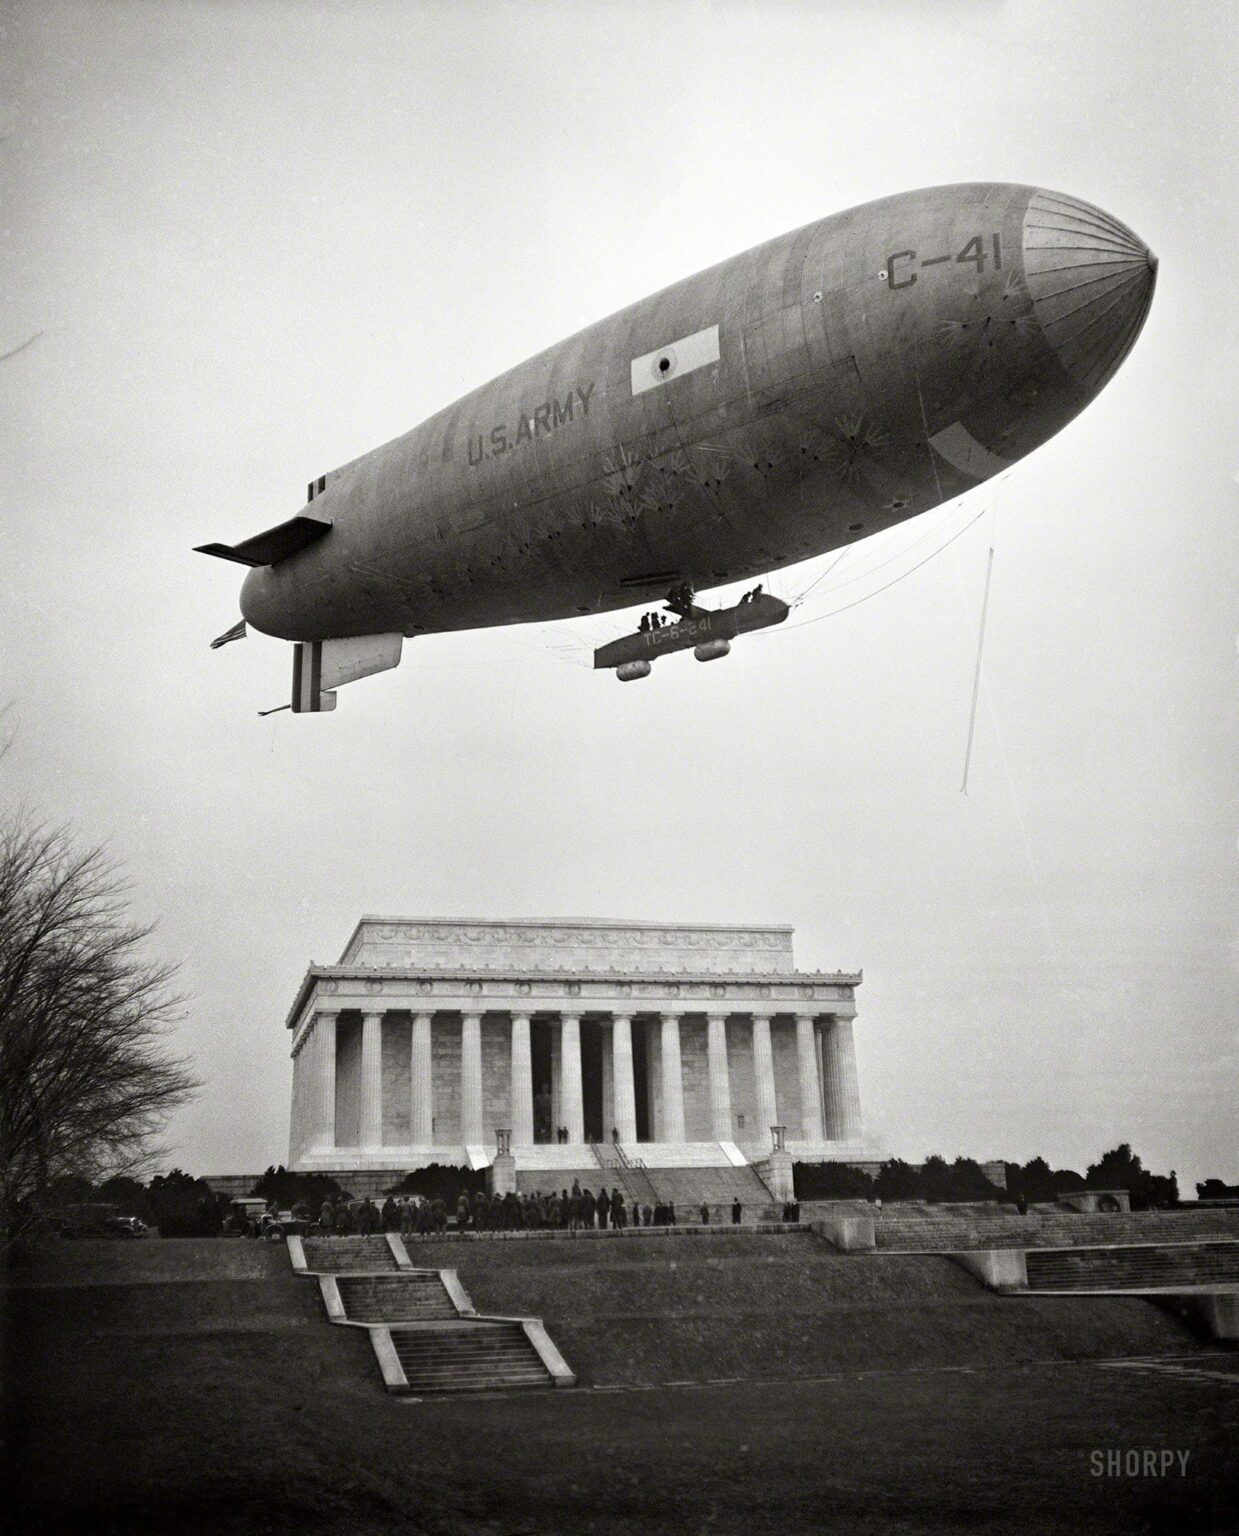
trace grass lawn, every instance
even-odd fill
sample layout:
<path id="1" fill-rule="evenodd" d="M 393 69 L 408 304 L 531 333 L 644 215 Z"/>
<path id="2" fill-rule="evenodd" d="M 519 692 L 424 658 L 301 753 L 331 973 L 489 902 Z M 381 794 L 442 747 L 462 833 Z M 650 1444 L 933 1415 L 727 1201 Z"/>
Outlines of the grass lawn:
<path id="1" fill-rule="evenodd" d="M 119 1532 L 484 1533 L 778 1533 L 902 1531 L 1232 1532 L 1239 1528 L 1239 1373 L 1233 1383 L 1075 1361 L 836 1373 L 826 1379 L 691 1387 L 666 1385 L 673 1361 L 648 1389 L 553 1391 L 465 1400 L 398 1400 L 384 1394 L 364 1332 L 324 1324 L 312 1283 L 272 1274 L 265 1279 L 17 1289 L 7 1295 L 6 1410 L 10 1529 L 44 1532 Z M 1190 1452 L 1186 1476 L 1094 1477 L 1090 1452 L 1146 1448 Z M 1225 1373 L 1235 1356 L 1201 1351 L 1182 1363 Z"/>

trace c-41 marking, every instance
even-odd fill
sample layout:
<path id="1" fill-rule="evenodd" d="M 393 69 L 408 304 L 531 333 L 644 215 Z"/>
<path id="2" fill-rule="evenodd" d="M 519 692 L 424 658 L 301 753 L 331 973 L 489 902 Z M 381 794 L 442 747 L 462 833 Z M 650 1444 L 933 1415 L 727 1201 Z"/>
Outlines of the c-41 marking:
<path id="1" fill-rule="evenodd" d="M 987 258 L 984 237 L 974 234 L 954 258 L 949 254 L 918 258 L 917 250 L 905 250 L 892 253 L 885 258 L 885 280 L 892 291 L 911 287 L 918 281 L 915 267 L 924 268 L 951 262 L 975 265 L 978 275 L 984 272 Z M 994 270 L 1002 269 L 1001 236 L 995 232 L 989 238 Z"/>

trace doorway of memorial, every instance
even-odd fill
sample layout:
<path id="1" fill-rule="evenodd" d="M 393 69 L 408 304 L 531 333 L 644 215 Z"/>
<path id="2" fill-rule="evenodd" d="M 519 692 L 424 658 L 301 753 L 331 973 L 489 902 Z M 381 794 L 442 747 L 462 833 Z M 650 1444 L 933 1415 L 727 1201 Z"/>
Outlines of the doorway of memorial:
<path id="1" fill-rule="evenodd" d="M 603 1125 L 603 1028 L 597 1024 L 587 1025 L 581 1026 L 581 1050 L 583 1117 L 586 1141 L 602 1143 L 607 1135 Z"/>
<path id="2" fill-rule="evenodd" d="M 635 1103 L 635 1120 L 637 1141 L 644 1142 L 652 1140 L 649 1118 L 647 1031 L 644 1027 L 638 1027 L 634 1021 L 631 1032 Z"/>
<path id="3" fill-rule="evenodd" d="M 555 1140 L 552 1118 L 552 1037 L 554 1026 L 551 1021 L 534 1019 L 530 1025 L 531 1071 L 534 1093 L 534 1140 L 536 1144 L 548 1144 Z"/>

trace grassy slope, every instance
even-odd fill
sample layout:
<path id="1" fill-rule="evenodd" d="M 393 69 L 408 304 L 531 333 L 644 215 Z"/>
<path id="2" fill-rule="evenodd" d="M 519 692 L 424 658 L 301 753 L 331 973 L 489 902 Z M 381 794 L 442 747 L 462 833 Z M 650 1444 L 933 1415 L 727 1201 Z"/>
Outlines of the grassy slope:
<path id="1" fill-rule="evenodd" d="M 787 1378 L 835 1370 L 931 1365 L 974 1365 L 1166 1352 L 1194 1347 L 1182 1325 L 1142 1301 L 1047 1298 L 1028 1301 L 997 1297 L 949 1260 L 931 1256 L 840 1256 L 812 1236 L 712 1238 L 708 1244 L 662 1241 L 605 1245 L 555 1243 L 417 1245 L 416 1263 L 455 1268 L 479 1311 L 540 1316 L 584 1385 L 738 1376 Z"/>
<path id="2" fill-rule="evenodd" d="M 1220 1386 L 1071 1365 L 953 1372 L 911 1371 L 810 1383 L 612 1393 L 584 1391 L 462 1402 L 397 1403 L 383 1393 L 364 1333 L 318 1325 L 315 1287 L 284 1274 L 254 1280 L 168 1281 L 103 1289 L 94 1284 L 16 1290 L 7 1297 L 8 1451 L 19 1480 L 9 1503 L 21 1530 L 93 1532 L 379 1532 L 606 1533 L 931 1530 L 1229 1530 L 1226 1475 L 1239 1424 L 1239 1391 Z M 1088 1475 L 1091 1448 L 1165 1445 L 1192 1450 L 1191 1476 L 1163 1483 L 1101 1481 Z M 526 1264 L 512 1283 L 551 1285 L 580 1260 Z M 954 1274 L 928 1261 L 939 1313 L 958 1284 Z M 755 1257 L 749 1267 L 776 1287 L 799 1286 L 772 1260 Z M 703 1285 L 722 1298 L 738 1271 L 724 1262 Z M 872 1285 L 914 1285 L 911 1271 L 879 1273 Z M 486 1252 L 477 1244 L 473 1290 L 480 1303 Z M 836 1302 L 863 1271 L 832 1275 Z M 836 1315 L 842 1332 L 857 1326 L 849 1305 Z M 678 1285 L 651 1264 L 648 1283 Z M 661 1359 L 656 1380 L 679 1374 Z"/>

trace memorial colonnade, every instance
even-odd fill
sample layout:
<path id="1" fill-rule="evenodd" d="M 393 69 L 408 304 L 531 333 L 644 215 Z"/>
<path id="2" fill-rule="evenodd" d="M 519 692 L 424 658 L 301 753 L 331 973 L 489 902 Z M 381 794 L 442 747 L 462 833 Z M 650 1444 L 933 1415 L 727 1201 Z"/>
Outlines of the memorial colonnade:
<path id="1" fill-rule="evenodd" d="M 865 1157 L 853 1033 L 859 973 L 796 970 L 790 928 L 575 919 L 496 921 L 362 917 L 337 964 L 310 966 L 285 1021 L 292 1034 L 293 1078 L 290 1166 L 303 1169 L 416 1167 L 430 1161 L 488 1163 L 503 1129 L 525 1167 L 573 1166 L 553 1148 L 616 1140 L 624 1147 L 712 1146 L 718 1159 L 764 1158 L 771 1150 L 773 1127 L 816 1157 Z"/>
<path id="2" fill-rule="evenodd" d="M 731 1141 L 768 1151 L 772 1125 L 785 1124 L 789 1140 L 807 1143 L 858 1141 L 862 1132 L 851 1006 L 826 1013 L 747 1006 L 706 1009 L 667 1005 L 635 1011 L 491 1007 L 419 1008 L 414 1001 L 390 1007 L 380 998 L 353 999 L 347 996 L 317 999 L 294 1039 L 293 1166 L 337 1149 L 343 1083 L 337 1031 L 345 1020 L 360 1036 L 354 1078 L 356 1139 L 345 1143 L 363 1154 L 393 1150 L 392 1121 L 407 1131 L 395 1144 L 422 1151 L 449 1146 L 494 1147 L 499 1124 L 510 1130 L 514 1148 L 524 1148 L 561 1137 L 574 1145 L 587 1141 L 582 1041 L 593 1032 L 601 1055 L 603 1088 L 588 1139 L 680 1143 L 690 1140 Z M 686 1117 L 684 1024 L 704 1025 L 704 1069 L 700 1097 L 707 1113 Z M 384 1086 L 384 1027 L 400 1047 L 407 1031 L 407 1073 L 387 1073 L 388 1082 L 407 1083 L 407 1113 L 396 1113 Z M 551 1032 L 550 1115 L 535 1120 L 534 1031 Z M 489 1034 L 502 1036 L 507 1082 L 483 1082 L 483 1022 Z M 794 1093 L 786 1091 L 776 1069 L 774 1039 L 782 1030 L 794 1051 Z M 432 1033 L 458 1037 L 457 1049 L 432 1052 Z"/>

